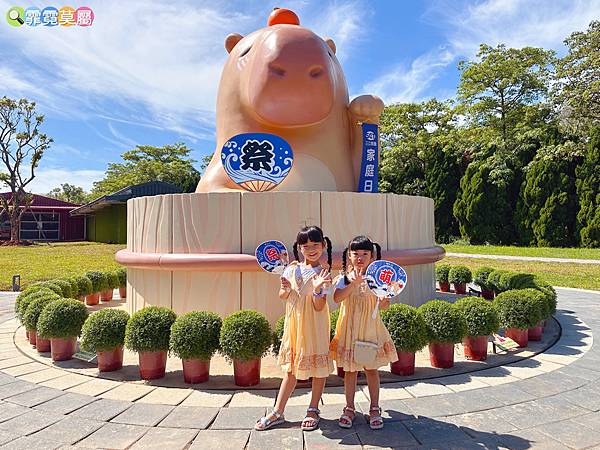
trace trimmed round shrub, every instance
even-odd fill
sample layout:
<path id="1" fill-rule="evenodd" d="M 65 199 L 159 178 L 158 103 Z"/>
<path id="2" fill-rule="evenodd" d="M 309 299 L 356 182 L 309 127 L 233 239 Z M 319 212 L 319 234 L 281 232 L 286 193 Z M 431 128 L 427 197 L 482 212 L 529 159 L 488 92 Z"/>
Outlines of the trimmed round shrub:
<path id="1" fill-rule="evenodd" d="M 170 309 L 165 307 L 150 306 L 141 309 L 132 315 L 126 327 L 125 340 L 125 346 L 132 351 L 140 352 L 168 351 L 171 327 L 177 318 L 175 312 Z"/>
<path id="2" fill-rule="evenodd" d="M 106 278 L 107 278 L 108 288 L 112 290 L 119 288 L 120 282 L 119 283 L 119 278 L 116 272 L 114 271 L 110 271 L 112 272 L 106 272 L 104 273 Z"/>
<path id="3" fill-rule="evenodd" d="M 381 313 L 382 320 L 389 332 L 397 351 L 412 352 L 416 352 L 423 348 L 428 342 L 428 337 L 427 328 L 424 320 L 418 309 L 412 306 L 404 304 L 393 304 Z"/>
<path id="4" fill-rule="evenodd" d="M 76 298 L 80 295 L 79 292 L 79 286 L 77 281 L 75 277 L 72 277 L 64 279 L 70 284 L 71 288 L 71 298 Z"/>
<path id="5" fill-rule="evenodd" d="M 262 357 L 270 346 L 272 337 L 269 323 L 265 316 L 255 311 L 249 310 L 241 310 L 232 314 L 223 320 L 220 336 L 220 343 L 221 353 L 229 360 L 236 360 L 246 361 Z"/>
<path id="6" fill-rule="evenodd" d="M 108 284 L 108 280 L 103 272 L 95 271 L 90 271 L 85 274 L 90 280 L 92 284 L 92 293 L 96 293 L 104 291 L 109 288 Z"/>
<path id="7" fill-rule="evenodd" d="M 109 351 L 124 345 L 126 328 L 129 318 L 129 314 L 123 310 L 111 308 L 106 308 L 91 314 L 83 324 L 81 336 L 81 348 L 85 351 L 96 352 Z"/>
<path id="8" fill-rule="evenodd" d="M 532 295 L 526 290 L 510 290 L 500 294 L 493 300 L 493 304 L 496 309 L 501 327 L 506 328 L 528 329 L 535 326 L 542 319 L 540 311 L 539 305 L 536 301 L 532 299 Z"/>
<path id="9" fill-rule="evenodd" d="M 89 295 L 93 293 L 93 286 L 91 281 L 87 276 L 81 275 L 80 276 L 76 276 L 75 279 L 77 281 L 78 287 L 78 292 L 79 296 L 85 296 Z"/>
<path id="10" fill-rule="evenodd" d="M 33 300 L 46 296 L 51 296 L 55 299 L 60 299 L 61 297 L 53 291 L 48 288 L 41 288 L 28 293 L 21 298 L 18 304 L 15 305 L 15 310 L 16 316 L 19 322 L 23 324 L 24 314 Z"/>
<path id="11" fill-rule="evenodd" d="M 448 302 L 440 300 L 431 300 L 417 308 L 425 321 L 427 332 L 428 342 L 435 343 L 456 343 L 461 342 L 462 338 L 466 335 L 466 324 L 459 310 L 452 304 Z"/>
<path id="12" fill-rule="evenodd" d="M 25 297 L 26 297 L 33 293 L 43 289 L 47 289 L 49 288 L 45 288 L 39 284 L 35 284 L 26 288 L 21 292 L 18 295 L 15 301 L 14 307 L 14 311 L 16 314 L 19 319 L 19 315 L 20 311 L 19 311 L 21 303 Z"/>
<path id="13" fill-rule="evenodd" d="M 272 351 L 274 355 L 278 355 L 280 349 L 282 337 L 283 337 L 285 320 L 285 314 L 276 321 L 273 332 L 272 337 Z"/>
<path id="14" fill-rule="evenodd" d="M 449 277 L 449 273 L 451 269 L 451 266 L 447 264 L 440 264 L 435 266 L 436 280 L 437 281 L 441 283 L 448 283 Z"/>
<path id="15" fill-rule="evenodd" d="M 47 293 L 47 294 L 39 296 L 31 301 L 26 309 L 23 314 L 23 324 L 27 330 L 37 330 L 37 323 L 40 315 L 43 309 L 50 303 L 61 298 L 53 293 Z"/>
<path id="16" fill-rule="evenodd" d="M 495 308 L 489 301 L 476 297 L 465 297 L 456 301 L 455 306 L 460 312 L 466 323 L 466 336 L 488 336 L 497 331 L 499 327 L 499 319 Z"/>
<path id="17" fill-rule="evenodd" d="M 220 331 L 222 326 L 222 320 L 218 315 L 212 312 L 202 311 L 194 311 L 178 317 L 171 327 L 170 338 L 170 349 L 174 355 L 184 360 L 189 359 L 198 359 L 206 361 L 211 359 L 214 354 L 219 348 Z"/>
<path id="18" fill-rule="evenodd" d="M 37 326 L 37 334 L 46 339 L 55 338 L 67 338 L 79 336 L 82 327 L 88 315 L 88 311 L 84 304 L 74 299 L 69 299 L 63 298 L 54 301 L 47 305 L 42 311 L 38 319 Z"/>
<path id="19" fill-rule="evenodd" d="M 540 320 L 543 320 L 547 318 L 551 315 L 550 305 L 547 300 L 545 295 L 541 291 L 532 288 L 522 289 L 523 293 L 528 295 L 528 300 L 532 302 L 537 306 L 539 313 Z"/>
<path id="20" fill-rule="evenodd" d="M 123 267 L 116 270 L 116 273 L 119 279 L 119 288 L 125 288 L 127 284 L 127 269 Z"/>
<path id="21" fill-rule="evenodd" d="M 52 281 L 48 281 L 42 282 L 40 284 L 41 286 L 46 287 L 62 297 L 62 289 L 60 285 L 54 282 L 54 280 L 50 280 Z"/>
<path id="22" fill-rule="evenodd" d="M 71 284 L 67 281 L 63 279 L 55 279 L 50 282 L 59 286 L 61 290 L 60 296 L 64 298 L 72 298 L 74 297 L 72 293 L 71 286 Z"/>
<path id="23" fill-rule="evenodd" d="M 449 282 L 456 284 L 464 284 L 472 282 L 472 274 L 470 269 L 465 266 L 459 265 L 451 268 L 449 272 L 448 277 Z"/>
<path id="24" fill-rule="evenodd" d="M 488 283 L 488 277 L 490 273 L 494 271 L 494 269 L 490 267 L 485 266 L 477 269 L 474 273 L 474 283 L 482 289 L 487 290 L 492 290 Z"/>
<path id="25" fill-rule="evenodd" d="M 556 311 L 557 301 L 557 296 L 556 292 L 553 287 L 549 284 L 543 281 L 537 277 L 534 277 L 533 284 L 533 288 L 538 290 L 544 294 L 546 298 L 548 305 L 548 310 L 550 313 L 548 317 L 554 315 Z"/>
<path id="26" fill-rule="evenodd" d="M 332 340 L 335 334 L 335 332 L 340 311 L 339 308 L 330 313 L 330 341 Z"/>
<path id="27" fill-rule="evenodd" d="M 532 274 L 515 272 L 504 272 L 499 278 L 499 288 L 503 291 L 514 289 L 521 289 L 530 288 L 534 287 L 533 278 L 534 278 Z"/>
<path id="28" fill-rule="evenodd" d="M 503 291 L 500 286 L 500 277 L 504 274 L 508 272 L 509 271 L 503 270 L 493 270 L 488 276 L 488 277 L 487 281 L 490 288 L 497 294 Z"/>

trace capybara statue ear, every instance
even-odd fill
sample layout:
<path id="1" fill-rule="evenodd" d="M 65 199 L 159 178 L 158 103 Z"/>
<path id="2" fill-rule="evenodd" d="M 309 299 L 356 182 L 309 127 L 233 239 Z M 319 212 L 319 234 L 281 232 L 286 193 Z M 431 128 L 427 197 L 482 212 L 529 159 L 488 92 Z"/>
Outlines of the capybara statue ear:
<path id="1" fill-rule="evenodd" d="M 238 33 L 232 33 L 227 36 L 225 40 L 225 47 L 228 53 L 232 53 L 231 52 L 238 42 L 243 39 L 243 36 Z"/>
<path id="2" fill-rule="evenodd" d="M 336 45 L 334 41 L 330 38 L 325 39 L 325 41 L 335 55 L 336 51 Z"/>

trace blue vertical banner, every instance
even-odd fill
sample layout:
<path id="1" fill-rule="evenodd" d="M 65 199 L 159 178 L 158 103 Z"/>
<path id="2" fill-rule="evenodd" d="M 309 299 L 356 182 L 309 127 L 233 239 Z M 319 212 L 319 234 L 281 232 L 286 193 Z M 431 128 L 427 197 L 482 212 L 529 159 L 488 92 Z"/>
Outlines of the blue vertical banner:
<path id="1" fill-rule="evenodd" d="M 378 192 L 378 125 L 374 124 L 362 123 L 363 148 L 362 155 L 361 170 L 359 179 L 358 192 Z"/>

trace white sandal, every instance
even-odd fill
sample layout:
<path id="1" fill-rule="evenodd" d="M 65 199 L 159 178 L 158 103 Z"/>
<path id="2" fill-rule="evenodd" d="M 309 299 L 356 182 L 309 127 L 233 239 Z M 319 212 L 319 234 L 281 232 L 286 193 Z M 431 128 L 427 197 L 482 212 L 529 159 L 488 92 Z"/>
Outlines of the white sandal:
<path id="1" fill-rule="evenodd" d="M 263 431 L 267 430 L 272 427 L 280 424 L 286 421 L 282 414 L 275 410 L 274 409 L 271 413 L 259 419 L 256 423 L 254 427 L 255 431 Z M 276 420 L 269 419 L 270 416 L 274 416 Z"/>
<path id="2" fill-rule="evenodd" d="M 317 418 L 316 419 L 307 415 L 302 421 L 301 430 L 306 431 L 311 431 L 315 430 L 318 426 L 320 419 L 320 411 L 318 408 L 314 407 L 310 407 L 307 409 L 307 413 L 313 412 L 317 414 Z M 311 425 L 305 425 L 303 424 L 308 421 L 312 421 L 315 422 Z"/>
<path id="3" fill-rule="evenodd" d="M 381 408 L 377 406 L 378 407 L 371 407 L 369 411 L 369 425 L 372 430 L 376 430 L 381 429 L 384 427 L 384 422 L 380 412 L 382 412 Z M 371 415 L 372 410 L 373 411 L 377 411 L 377 415 Z M 378 423 L 376 425 L 376 422 L 380 422 Z"/>
<path id="4" fill-rule="evenodd" d="M 354 418 L 356 413 L 355 409 L 347 406 L 346 405 L 343 409 L 343 413 L 338 421 L 338 425 L 342 428 L 348 429 L 352 428 L 353 424 L 353 418 L 350 418 L 346 413 L 346 411 L 349 411 L 353 413 Z M 342 420 L 346 420 L 346 423 L 342 422 Z"/>

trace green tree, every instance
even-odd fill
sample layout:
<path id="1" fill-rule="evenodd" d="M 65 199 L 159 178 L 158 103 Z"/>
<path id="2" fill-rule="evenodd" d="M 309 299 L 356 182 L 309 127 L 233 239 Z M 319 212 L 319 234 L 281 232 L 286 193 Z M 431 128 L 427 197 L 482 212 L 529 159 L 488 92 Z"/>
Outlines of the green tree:
<path id="1" fill-rule="evenodd" d="M 577 208 L 577 201 L 575 183 L 575 169 L 580 159 L 579 146 L 570 140 L 562 144 L 546 146 L 539 151 L 536 157 L 526 168 L 526 175 L 521 188 L 517 210 L 518 226 L 522 241 L 529 245 L 566 247 L 575 245 L 578 241 L 575 232 Z"/>
<path id="2" fill-rule="evenodd" d="M 580 206 L 577 215 L 577 224 L 578 232 L 582 246 L 589 247 L 600 247 L 600 128 L 597 127 L 592 130 L 590 142 L 582 164 L 576 170 L 576 188 Z"/>
<path id="3" fill-rule="evenodd" d="M 83 204 L 87 202 L 89 195 L 81 187 L 69 184 L 70 183 L 63 183 L 58 187 L 51 190 L 47 195 L 48 196 L 60 200 L 77 204 Z"/>
<path id="4" fill-rule="evenodd" d="M 482 43 L 477 56 L 479 61 L 461 61 L 458 66 L 461 73 L 458 95 L 463 110 L 474 125 L 481 126 L 494 130 L 501 140 L 501 150 L 513 150 L 512 140 L 515 130 L 522 117 L 527 106 L 541 102 L 547 94 L 554 53 L 540 48 L 526 47 L 519 49 L 507 48 L 502 43 L 495 48 Z"/>
<path id="5" fill-rule="evenodd" d="M 497 153 L 483 161 L 475 161 L 470 164 L 460 182 L 460 190 L 453 208 L 454 215 L 458 221 L 461 236 L 474 244 L 481 244 L 486 243 L 495 244 L 500 243 L 509 244 L 514 242 L 513 210 L 509 201 L 510 195 L 507 195 L 507 191 L 514 182 L 514 170 Z"/>
<path id="6" fill-rule="evenodd" d="M 574 32 L 564 41 L 568 49 L 568 53 L 557 62 L 557 68 L 555 88 L 554 92 L 558 103 L 566 111 L 566 115 L 576 124 L 592 125 L 600 120 L 600 20 L 591 22 L 586 32 Z"/>
<path id="7" fill-rule="evenodd" d="M 450 241 L 451 237 L 458 235 L 458 224 L 453 213 L 453 207 L 459 188 L 459 183 L 461 170 L 456 160 L 456 155 L 453 153 L 451 148 L 446 148 L 440 143 L 434 143 L 427 155 L 428 167 L 425 173 L 425 178 L 428 196 L 434 200 L 435 233 L 436 241 L 442 243 L 446 243 Z"/>
<path id="8" fill-rule="evenodd" d="M 11 229 L 10 240 L 18 244 L 21 216 L 32 202 L 32 197 L 27 191 L 27 187 L 35 177 L 35 171 L 44 153 L 54 140 L 39 131 L 44 119 L 43 115 L 36 114 L 36 103 L 26 99 L 14 100 L 5 96 L 0 99 L 0 157 L 7 171 L 0 171 L 0 186 L 5 185 L 10 189 L 10 196 L 7 198 L 0 196 L 0 214 L 3 210 L 8 216 Z"/>
<path id="9" fill-rule="evenodd" d="M 136 149 L 128 151 L 121 155 L 125 163 L 110 163 L 104 179 L 94 183 L 92 194 L 96 197 L 109 194 L 131 185 L 152 181 L 160 181 L 169 182 L 180 187 L 185 192 L 194 192 L 201 175 L 192 164 L 196 161 L 188 157 L 191 151 L 183 142 L 161 147 L 136 145 Z"/>

